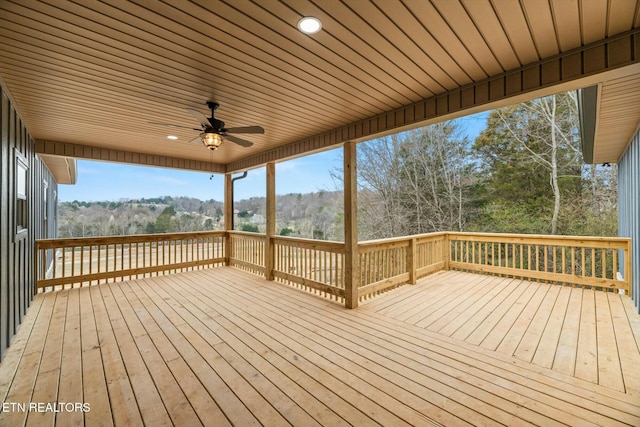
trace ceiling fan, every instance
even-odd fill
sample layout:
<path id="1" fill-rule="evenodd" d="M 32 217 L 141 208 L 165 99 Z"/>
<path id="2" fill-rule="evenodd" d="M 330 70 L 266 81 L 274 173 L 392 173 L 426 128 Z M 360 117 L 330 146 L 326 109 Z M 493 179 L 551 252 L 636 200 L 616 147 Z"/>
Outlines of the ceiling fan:
<path id="1" fill-rule="evenodd" d="M 199 136 L 194 139 L 190 142 L 200 139 L 205 146 L 211 150 L 216 150 L 222 143 L 224 139 L 244 147 L 251 147 L 253 143 L 244 139 L 229 134 L 239 134 L 243 133 L 250 134 L 264 134 L 264 129 L 259 126 L 252 126 L 225 128 L 225 123 L 215 118 L 214 113 L 219 106 L 217 102 L 208 101 L 206 104 L 211 111 L 211 117 L 208 118 L 200 112 L 192 109 L 187 109 L 194 118 L 200 122 L 202 128 L 193 128 L 185 126 L 163 123 L 149 123 L 152 124 L 161 125 L 170 127 L 192 129 L 201 132 Z"/>

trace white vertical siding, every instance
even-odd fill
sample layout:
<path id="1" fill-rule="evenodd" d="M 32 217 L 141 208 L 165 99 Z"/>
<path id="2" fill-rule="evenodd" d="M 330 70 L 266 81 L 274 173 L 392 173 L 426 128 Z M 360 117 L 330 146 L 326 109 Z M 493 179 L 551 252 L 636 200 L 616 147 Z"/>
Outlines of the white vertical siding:
<path id="1" fill-rule="evenodd" d="M 635 305 L 640 313 L 640 279 L 640 126 L 636 132 L 625 152 L 618 163 L 618 209 L 619 237 L 632 237 L 632 292 Z M 623 265 L 620 265 L 620 271 L 626 274 L 623 270 Z"/>

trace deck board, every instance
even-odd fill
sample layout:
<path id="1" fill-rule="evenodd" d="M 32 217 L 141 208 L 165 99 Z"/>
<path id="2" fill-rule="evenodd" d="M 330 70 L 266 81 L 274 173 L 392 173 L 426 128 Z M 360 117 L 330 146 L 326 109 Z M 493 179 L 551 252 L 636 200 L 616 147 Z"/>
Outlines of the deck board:
<path id="1" fill-rule="evenodd" d="M 612 320 L 611 308 L 609 304 L 609 300 L 606 293 L 602 292 L 596 292 L 596 322 L 598 342 L 598 375 L 599 383 L 618 390 L 624 390 L 624 383 L 621 370 L 619 352 Z"/>
<path id="2" fill-rule="evenodd" d="M 577 347 L 580 325 L 580 318 L 583 292 L 582 289 L 571 288 L 571 294 L 568 301 L 561 330 L 556 349 L 556 353 L 553 362 L 552 369 L 573 376 L 575 372 L 575 367 L 577 355 L 575 350 Z"/>
<path id="3" fill-rule="evenodd" d="M 0 390 L 9 402 L 74 400 L 91 403 L 91 412 L 67 414 L 0 412 L 0 425 L 85 425 L 339 426 L 364 425 L 640 425 L 640 402 L 637 394 L 638 322 L 620 296 L 589 291 L 455 272 L 436 274 L 372 299 L 356 310 L 348 310 L 335 302 L 228 267 L 216 268 L 37 295 L 22 332 L 0 366 Z M 591 338 L 616 332 L 608 350 L 596 345 L 596 377 L 612 382 L 600 384 L 577 376 L 583 312 L 591 319 L 582 348 L 592 348 Z M 617 357 L 618 371 L 597 359 Z M 500 343 L 513 342 L 510 352 L 500 352 Z M 456 298 L 466 302 L 455 307 L 451 302 Z M 519 347 L 527 357 L 514 357 Z M 596 302 L 600 304 L 600 318 L 596 313 Z M 431 329 L 436 321 L 444 326 Z"/>
<path id="4" fill-rule="evenodd" d="M 390 292 L 389 298 L 381 298 L 366 304 L 364 309 L 418 326 L 422 328 L 547 368 L 634 395 L 639 395 L 640 379 L 637 367 L 640 361 L 639 341 L 640 316 L 633 312 L 632 303 L 628 296 L 585 289 L 456 272 L 443 272 L 418 280 L 419 298 L 412 302 L 413 290 L 407 286 Z M 450 292 L 443 292 L 450 279 L 456 288 Z"/>
<path id="5" fill-rule="evenodd" d="M 583 292 L 580 326 L 578 337 L 578 345 L 576 355 L 576 363 L 575 376 L 598 384 L 598 360 L 597 355 L 598 351 L 595 304 L 596 298 L 595 291 L 591 290 L 587 290 Z"/>
<path id="6" fill-rule="evenodd" d="M 631 394 L 640 396 L 640 358 L 640 351 L 633 330 L 622 301 L 614 293 L 608 296 L 611 308 L 613 325 L 615 332 L 615 336 L 618 349 L 623 377 L 625 380 L 625 388 Z M 631 313 L 632 319 L 638 319 L 636 312 Z"/>
<path id="7" fill-rule="evenodd" d="M 57 294 L 46 294 L 42 298 L 41 306 L 31 332 L 23 350 L 13 378 L 7 388 L 6 396 L 3 402 L 9 402 L 13 404 L 24 404 L 30 402 L 37 377 L 46 341 L 55 301 Z M 20 409 L 7 412 L 0 412 L 0 425 L 15 426 L 25 425 L 28 413 Z M 22 340 L 23 328 L 16 335 L 16 340 Z M 15 350 L 11 348 L 6 357 L 10 360 L 14 357 L 10 354 Z M 17 351 L 22 350 L 18 347 Z"/>
<path id="8" fill-rule="evenodd" d="M 504 300 L 509 300 L 509 297 L 513 295 L 518 285 L 518 281 L 511 279 L 505 279 L 502 284 L 491 293 L 478 300 L 473 310 L 467 314 L 465 319 L 457 326 L 457 330 L 450 336 L 465 341 L 475 332 L 479 338 L 489 331 L 493 322 L 489 320 L 490 316 L 503 305 L 507 305 Z M 447 333 L 442 329 L 441 333 Z"/>
<path id="9" fill-rule="evenodd" d="M 142 417 L 125 365 L 116 337 L 119 323 L 112 321 L 118 313 L 114 310 L 109 314 L 106 303 L 109 299 L 103 297 L 101 287 L 95 287 L 90 289 L 93 297 L 93 307 L 97 330 L 100 342 L 100 347 L 104 372 L 109 394 L 111 407 L 117 407 L 118 411 L 113 411 L 112 424 L 117 425 L 143 425 Z M 69 292 L 82 292 L 78 288 Z"/>
<path id="10" fill-rule="evenodd" d="M 554 361 L 562 329 L 567 312 L 567 308 L 572 290 L 570 287 L 561 287 L 544 329 L 540 336 L 540 340 L 533 357 L 532 362 L 537 365 L 549 368 L 553 366 Z"/>
<path id="11" fill-rule="evenodd" d="M 286 374 L 291 374 L 290 381 L 286 378 L 274 377 L 278 382 L 283 381 L 283 386 L 291 383 L 291 381 L 302 381 L 302 386 L 320 395 L 331 399 L 332 407 L 351 423 L 371 423 L 372 421 L 359 412 L 356 406 L 345 404 L 345 400 L 330 392 L 334 388 L 339 384 L 335 379 L 327 378 L 320 366 L 309 361 L 309 356 L 303 359 L 292 347 L 286 336 L 279 336 L 276 331 L 268 329 L 265 333 L 254 321 L 250 323 L 243 320 L 243 316 L 238 316 L 234 306 L 225 298 L 224 306 L 219 305 L 212 301 L 207 301 L 209 296 L 204 294 L 189 303 L 202 306 L 202 301 L 209 302 L 203 307 L 209 311 L 216 310 L 215 322 L 211 326 L 217 329 L 225 338 L 225 342 L 240 344 L 236 339 L 248 340 L 252 336 L 258 341 L 251 340 L 250 348 L 259 348 L 258 355 L 275 355 L 270 360 Z M 370 405 L 363 407 L 371 411 L 381 410 L 381 407 L 374 408 Z M 333 417 L 333 420 L 327 419 L 322 422 L 337 422 L 340 418 Z M 347 396 L 356 394 L 353 390 L 344 392 Z M 369 402 L 362 400 L 358 403 L 365 405 Z M 261 364 L 268 366 L 266 359 Z M 274 339 L 272 335 L 277 335 L 279 340 Z M 301 386 L 297 390 L 305 390 Z M 287 392 L 287 387 L 281 389 Z M 307 404 L 306 409 L 312 409 Z M 255 361 L 259 363 L 259 357 Z M 325 387 L 319 387 L 320 383 Z M 344 420 L 339 424 L 345 424 Z M 189 289 L 193 289 L 190 285 Z"/>
<path id="12" fill-rule="evenodd" d="M 58 294 L 56 298 L 50 323 L 43 351 L 38 374 L 34 385 L 33 393 L 29 401 L 38 402 L 51 402 L 57 400 L 59 386 L 60 372 L 62 357 L 63 337 L 67 310 L 68 294 Z M 52 425 L 55 417 L 55 412 L 29 412 L 27 415 L 27 427 L 33 426 Z"/>
<path id="13" fill-rule="evenodd" d="M 78 368 L 81 364 L 81 339 L 79 323 L 80 315 L 80 305 L 79 292 L 75 290 L 68 293 L 68 297 L 66 311 L 66 318 L 64 326 L 64 336 L 62 346 L 62 357 L 60 365 L 60 371 L 58 395 L 54 397 L 63 402 L 83 402 L 82 381 L 82 376 Z M 56 418 L 61 425 L 77 425 L 83 423 L 83 413 L 78 411 L 65 412 L 56 413 Z"/>

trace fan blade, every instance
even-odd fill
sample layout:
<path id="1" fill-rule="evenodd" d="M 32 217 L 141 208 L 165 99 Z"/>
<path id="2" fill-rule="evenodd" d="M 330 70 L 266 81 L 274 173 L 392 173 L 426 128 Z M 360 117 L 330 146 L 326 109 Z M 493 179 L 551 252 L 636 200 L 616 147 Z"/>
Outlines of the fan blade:
<path id="1" fill-rule="evenodd" d="M 186 110 L 205 128 L 206 128 L 211 126 L 208 119 L 205 115 L 198 111 L 190 109 Z"/>
<path id="2" fill-rule="evenodd" d="M 252 142 L 233 136 L 229 135 L 225 135 L 224 138 L 225 139 L 244 147 L 250 147 L 254 144 Z"/>
<path id="3" fill-rule="evenodd" d="M 189 141 L 189 143 L 193 143 L 199 141 L 201 142 L 202 138 L 203 133 L 202 135 L 202 133 L 200 134 L 196 137 Z"/>
<path id="4" fill-rule="evenodd" d="M 201 131 L 202 129 L 185 126 L 178 125 L 166 123 L 148 122 L 148 124 L 164 126 L 175 128 L 179 128 L 188 129 L 192 130 Z"/>
<path id="5" fill-rule="evenodd" d="M 225 132 L 230 133 L 241 133 L 260 134 L 264 134 L 264 131 L 265 132 L 263 128 L 259 126 L 247 126 L 245 127 L 238 127 L 228 128 L 224 129 Z"/>

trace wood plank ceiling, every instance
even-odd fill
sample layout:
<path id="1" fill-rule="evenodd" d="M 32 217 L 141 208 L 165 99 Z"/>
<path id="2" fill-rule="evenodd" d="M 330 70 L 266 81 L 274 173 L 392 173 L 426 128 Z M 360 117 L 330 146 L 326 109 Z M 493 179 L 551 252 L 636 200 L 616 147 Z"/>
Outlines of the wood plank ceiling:
<path id="1" fill-rule="evenodd" d="M 639 27 L 640 5 L 636 0 L 371 0 L 205 0 L 153 2 L 145 0 L 66 1 L 60 0 L 1 1 L 0 6 L 0 76 L 12 95 L 31 134 L 37 139 L 211 162 L 224 165 L 409 105 Z M 227 141 L 213 154 L 199 143 L 189 143 L 199 132 L 150 124 L 156 122 L 199 127 L 186 108 L 208 113 L 204 102 L 212 99 L 221 104 L 215 115 L 229 126 L 262 125 L 265 135 L 247 135 L 254 147 L 243 148 Z M 314 35 L 303 34 L 295 27 L 302 15 L 319 17 L 324 28 Z M 167 140 L 168 133 L 178 136 L 178 141 Z"/>

